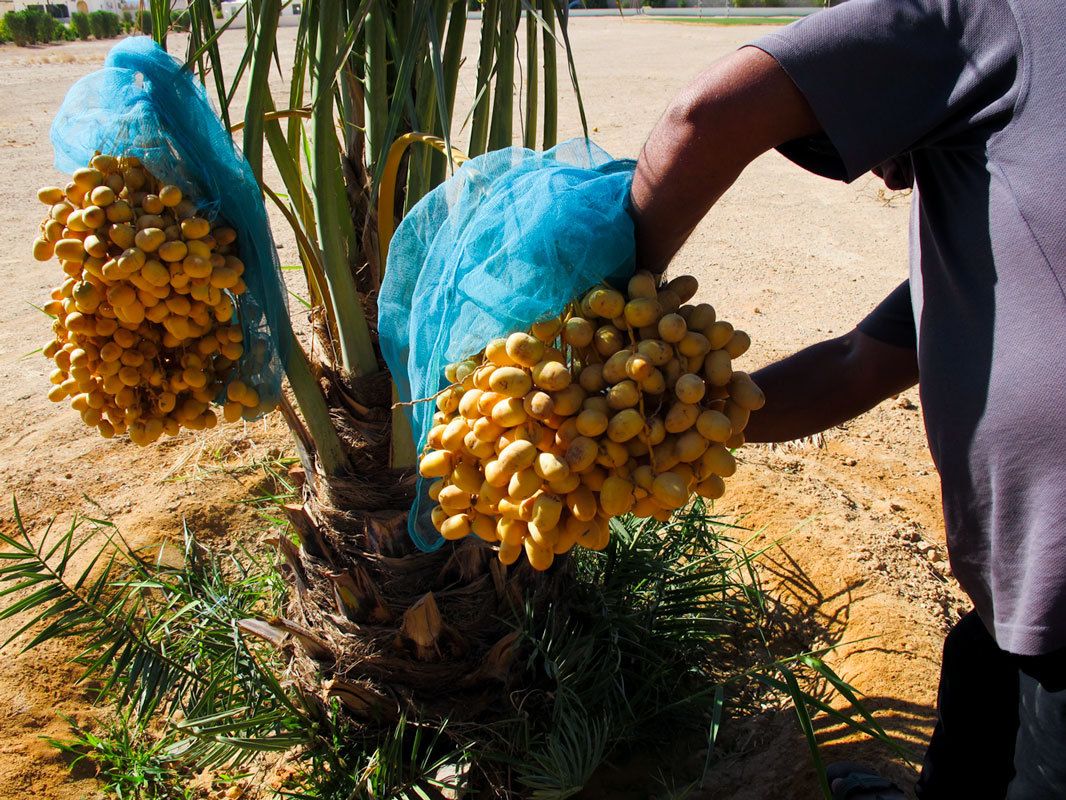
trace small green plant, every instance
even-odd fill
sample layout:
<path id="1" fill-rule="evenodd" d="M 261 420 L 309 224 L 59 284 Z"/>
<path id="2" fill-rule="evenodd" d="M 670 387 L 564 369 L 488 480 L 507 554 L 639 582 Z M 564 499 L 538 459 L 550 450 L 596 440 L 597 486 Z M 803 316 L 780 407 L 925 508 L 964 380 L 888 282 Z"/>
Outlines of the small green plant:
<path id="1" fill-rule="evenodd" d="M 92 731 L 70 722 L 70 739 L 47 741 L 68 758 L 71 769 L 80 764 L 90 764 L 104 790 L 120 800 L 194 800 L 194 792 L 183 785 L 182 776 L 173 759 L 166 751 L 167 742 L 146 732 L 138 723 L 123 715 L 116 715 L 104 723 L 102 730 Z"/>
<path id="2" fill-rule="evenodd" d="M 71 23 L 76 32 L 79 39 L 83 41 L 88 40 L 91 34 L 91 28 L 89 15 L 84 12 L 76 12 L 72 14 Z"/>

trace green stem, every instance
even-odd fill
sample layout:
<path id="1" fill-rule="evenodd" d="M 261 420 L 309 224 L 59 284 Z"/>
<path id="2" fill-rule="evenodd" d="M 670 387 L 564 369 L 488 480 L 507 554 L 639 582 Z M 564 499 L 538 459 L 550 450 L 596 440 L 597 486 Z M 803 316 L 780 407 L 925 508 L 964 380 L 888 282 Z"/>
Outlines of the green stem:
<path id="1" fill-rule="evenodd" d="M 496 81 L 491 124 L 488 141 L 489 150 L 501 149 L 512 145 L 513 119 L 515 41 L 517 26 L 517 2 L 510 0 L 503 0 L 502 12 L 500 16 L 499 35 L 496 63 Z"/>
<path id="2" fill-rule="evenodd" d="M 526 16 L 526 100 L 524 134 L 524 143 L 527 148 L 532 149 L 536 148 L 538 108 L 538 87 L 539 69 L 537 45 L 538 22 L 534 14 L 527 11 Z"/>
<path id="3" fill-rule="evenodd" d="M 189 54 L 186 62 L 189 67 L 195 61 L 201 76 L 201 82 L 206 86 L 207 82 L 206 75 L 210 71 L 217 96 L 219 111 L 225 126 L 229 129 L 231 122 L 227 102 L 224 76 L 220 53 L 217 44 L 218 37 L 236 20 L 236 14 L 223 24 L 220 29 L 216 29 L 214 19 L 214 11 L 210 0 L 192 0 L 189 9 L 193 24 L 191 30 L 199 32 L 190 38 Z M 204 60 L 205 54 L 210 64 L 210 70 L 205 67 Z"/>
<path id="4" fill-rule="evenodd" d="M 558 16 L 559 22 L 559 30 L 566 53 L 566 62 L 576 100 L 584 138 L 588 138 L 589 130 L 575 63 L 573 50 L 568 31 L 568 18 L 564 10 L 562 16 Z M 553 2 L 560 2 L 560 0 L 549 0 Z M 562 8 L 561 4 L 556 8 Z"/>
<path id="5" fill-rule="evenodd" d="M 451 125 L 454 112 L 459 69 L 462 62 L 462 51 L 467 22 L 466 17 L 466 3 L 462 0 L 456 0 L 452 4 L 442 59 L 443 65 L 445 118 L 441 121 L 442 125 L 441 134 L 448 145 L 452 147 L 451 134 Z M 435 155 L 429 184 L 434 187 L 442 182 L 447 172 L 450 161 L 447 157 Z"/>
<path id="6" fill-rule="evenodd" d="M 314 190 L 312 196 L 316 214 L 324 269 L 339 333 L 342 365 L 345 370 L 360 375 L 369 375 L 378 372 L 378 363 L 347 255 L 355 240 L 354 228 L 349 211 L 334 116 L 334 74 L 323 74 L 323 64 L 337 62 L 338 34 L 340 30 L 340 3 L 326 1 L 320 8 L 316 41 L 314 71 L 312 83 L 312 159 L 311 170 Z"/>
<path id="7" fill-rule="evenodd" d="M 289 339 L 288 355 L 285 370 L 298 406 L 313 440 L 320 467 L 326 475 L 336 475 L 348 470 L 349 461 L 330 416 L 329 409 L 319 384 L 312 372 L 305 352 L 289 328 L 287 332 Z"/>
<path id="8" fill-rule="evenodd" d="M 167 48 L 167 36 L 170 24 L 171 4 L 170 0 L 150 0 L 149 4 L 152 24 L 152 33 L 154 41 L 165 51 Z"/>
<path id="9" fill-rule="evenodd" d="M 249 94 L 246 106 L 242 148 L 245 157 L 251 166 L 258 183 L 263 184 L 262 167 L 263 163 L 264 113 L 268 110 L 273 110 L 273 102 L 269 98 L 268 82 L 271 56 L 274 48 L 281 4 L 280 0 L 262 0 L 256 18 L 256 28 L 254 32 L 249 83 Z"/>
<path id="10" fill-rule="evenodd" d="M 279 121 L 275 119 L 265 120 L 264 135 L 296 214 L 308 237 L 313 240 L 317 239 L 312 200 L 304 185 L 298 162 L 294 160 L 292 151 L 289 147 Z"/>
<path id="11" fill-rule="evenodd" d="M 544 113 L 542 147 L 546 150 L 554 146 L 557 140 L 558 106 L 558 85 L 556 43 L 554 35 L 555 8 L 554 0 L 541 0 L 541 12 L 547 29 L 543 38 L 544 104 Z"/>
<path id="12" fill-rule="evenodd" d="M 263 185 L 264 124 L 291 197 L 302 199 L 302 194 L 292 194 L 296 183 L 302 187 L 296 166 L 280 156 L 287 152 L 278 121 L 264 123 L 265 112 L 274 108 L 269 92 L 268 80 L 282 0 L 262 0 L 256 18 L 249 84 L 249 94 L 245 112 L 243 135 L 243 151 L 259 184 Z M 313 439 L 321 467 L 329 474 L 335 474 L 347 466 L 347 459 L 337 433 L 330 420 L 328 408 L 320 387 L 312 375 L 306 355 L 293 333 L 287 316 L 283 316 L 281 322 L 285 329 L 278 332 L 286 357 L 285 371 L 295 398 Z M 304 227 L 314 231 L 313 221 Z"/>
<path id="13" fill-rule="evenodd" d="M 309 51 L 317 24 L 317 4 L 312 2 L 304 5 L 300 18 L 293 55 L 293 63 L 290 83 L 288 108 L 301 107 L 305 102 L 305 89 Z M 294 117 L 288 120 L 286 131 L 287 142 L 296 164 L 300 164 L 300 151 L 304 138 L 303 119 Z"/>
<path id="14" fill-rule="evenodd" d="M 500 0 L 486 0 L 483 7 L 482 16 L 480 48 L 475 93 L 475 104 L 472 115 L 470 144 L 467 153 L 472 157 L 486 153 L 490 115 L 490 90 L 496 44 L 497 26 L 500 14 Z"/>
<path id="15" fill-rule="evenodd" d="M 429 11 L 427 18 L 431 24 L 426 26 L 425 58 L 419 62 L 416 89 L 416 118 L 419 131 L 438 135 L 443 134 L 438 103 L 439 99 L 438 92 L 442 91 L 443 73 L 438 77 L 432 53 L 440 53 L 441 45 L 441 36 L 447 13 L 447 2 L 438 1 L 437 7 Z M 440 155 L 431 148 L 423 146 L 412 149 L 408 169 L 408 182 L 404 200 L 406 210 L 410 210 L 430 189 L 433 164 Z"/>
<path id="16" fill-rule="evenodd" d="M 388 145 L 384 140 L 389 110 L 389 88 L 387 58 L 387 42 L 385 22 L 382 16 L 386 13 L 381 4 L 370 11 L 365 22 L 366 48 L 366 104 L 368 167 L 372 175 L 376 173 L 376 166 L 385 155 Z"/>

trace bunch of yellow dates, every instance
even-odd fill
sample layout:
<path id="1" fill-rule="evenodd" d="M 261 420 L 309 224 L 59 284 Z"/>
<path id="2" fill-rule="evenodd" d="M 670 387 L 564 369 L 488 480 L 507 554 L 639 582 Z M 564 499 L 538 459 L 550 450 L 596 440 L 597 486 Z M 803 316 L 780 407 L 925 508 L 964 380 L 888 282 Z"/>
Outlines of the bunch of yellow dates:
<path id="1" fill-rule="evenodd" d="M 489 343 L 479 356 L 448 366 L 445 373 L 452 385 L 436 397 L 437 410 L 419 466 L 422 477 L 432 478 L 433 523 L 447 540 L 472 534 L 499 545 L 499 559 L 512 565 L 523 552 L 534 569 L 543 570 L 575 545 L 602 550 L 609 542 L 609 519 L 628 513 L 666 521 L 696 494 L 709 499 L 721 497 L 737 465 L 730 450 L 741 445 L 750 412 L 763 406 L 764 395 L 745 372 L 734 371 L 732 362 L 750 347 L 749 335 L 718 319 L 711 305 L 686 305 L 699 288 L 695 279 L 684 275 L 661 287 L 650 273 L 639 272 L 629 282 L 626 294 L 608 287 L 595 287 L 562 316 Z"/>
<path id="2" fill-rule="evenodd" d="M 198 216 L 196 206 L 175 186 L 160 183 L 136 158 L 95 155 L 88 167 L 75 171 L 68 186 L 40 188 L 37 198 L 50 209 L 32 249 L 36 260 L 57 258 L 67 278 L 53 290 L 45 311 L 53 317 L 54 338 L 42 350 L 54 363 L 49 398 L 56 402 L 68 401 L 86 423 L 108 438 L 126 432 L 135 444 L 150 444 L 164 434 L 175 435 L 183 428 L 202 430 L 218 424 L 211 405 L 224 396 L 222 414 L 228 421 L 259 416 L 266 411 L 255 388 L 239 378 L 240 366 L 251 372 L 267 355 L 267 342 L 246 342 L 235 316 L 235 298 L 245 291 L 244 265 L 236 254 L 236 231 Z"/>

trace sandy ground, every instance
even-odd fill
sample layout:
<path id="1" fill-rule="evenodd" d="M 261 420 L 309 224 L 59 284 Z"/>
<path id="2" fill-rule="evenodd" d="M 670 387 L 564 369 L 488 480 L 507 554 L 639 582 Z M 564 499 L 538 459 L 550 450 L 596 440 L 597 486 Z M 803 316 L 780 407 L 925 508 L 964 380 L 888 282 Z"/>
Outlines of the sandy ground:
<path id="1" fill-rule="evenodd" d="M 780 618 L 813 646 L 840 645 L 827 659 L 865 694 L 886 727 L 914 747 L 930 731 L 941 642 L 949 620 L 962 608 L 957 588 L 946 574 L 937 479 L 928 455 L 915 391 L 815 440 L 780 448 L 751 447 L 719 508 L 752 529 L 756 544 L 780 543 L 769 555 L 764 574 L 787 602 Z M 47 133 L 51 118 L 72 81 L 101 65 L 106 45 L 79 43 L 39 49 L 0 48 L 0 154 L 6 177 L 0 187 L 7 223 L 0 228 L 0 272 L 4 300 L 0 314 L 0 482 L 6 495 L 17 498 L 29 530 L 36 536 L 53 515 L 65 526 L 76 511 L 110 519 L 137 545 L 180 534 L 182 518 L 212 541 L 255 540 L 259 523 L 239 502 L 253 480 L 220 469 L 288 449 L 287 435 L 277 420 L 182 437 L 150 450 L 89 435 L 71 411 L 48 403 L 46 361 L 32 352 L 48 338 L 47 320 L 37 311 L 59 271 L 29 259 L 29 246 L 42 210 L 33 197 L 37 186 L 56 181 Z M 711 302 L 756 342 L 746 361 L 751 368 L 818 340 L 845 332 L 905 276 L 907 198 L 885 198 L 871 177 L 847 186 L 812 177 L 772 153 L 758 160 L 700 226 L 671 269 L 700 277 L 702 301 Z M 698 70 L 766 30 L 603 18 L 575 21 L 572 34 L 592 137 L 615 156 L 633 156 L 673 93 Z M 61 663 L 70 650 L 55 645 L 19 656 L 16 645 L 7 650 L 0 682 L 0 797 L 92 797 L 93 781 L 72 778 L 41 736 L 63 735 L 67 724 L 56 713 L 84 720 L 91 714 L 86 694 L 71 683 L 76 672 Z M 707 798 L 808 798 L 817 796 L 811 766 L 790 712 L 769 713 L 722 731 L 729 757 L 709 776 Z M 858 757 L 910 784 L 914 774 L 882 748 L 823 725 L 827 759 Z M 562 103 L 562 138 L 581 132 L 570 92 Z M 275 219 L 282 263 L 296 263 L 293 244 Z M 242 35 L 233 32 L 221 39 L 228 62 L 238 59 Z M 7 508 L 0 518 L 5 533 L 15 528 Z M 282 63 L 293 30 L 283 29 Z M 460 92 L 459 109 L 471 99 L 468 85 Z M 17 627 L 3 622 L 0 632 L 5 638 Z"/>

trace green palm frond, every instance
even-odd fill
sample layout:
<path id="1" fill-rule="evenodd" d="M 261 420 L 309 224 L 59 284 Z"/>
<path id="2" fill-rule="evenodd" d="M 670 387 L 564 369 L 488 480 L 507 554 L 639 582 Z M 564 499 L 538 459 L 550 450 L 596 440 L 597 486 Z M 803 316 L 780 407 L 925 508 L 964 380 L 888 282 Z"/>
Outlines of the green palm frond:
<path id="1" fill-rule="evenodd" d="M 530 604 L 519 616 L 529 672 L 536 677 L 529 699 L 538 691 L 552 698 L 550 709 L 539 724 L 518 717 L 505 732 L 496 731 L 502 741 L 514 743 L 504 761 L 513 764 L 523 783 L 544 797 L 565 797 L 581 788 L 607 755 L 639 743 L 677 737 L 683 730 L 707 729 L 710 740 L 717 736 L 724 704 L 723 642 L 753 627 L 758 612 L 749 600 L 745 557 L 722 538 L 725 527 L 698 502 L 666 524 L 627 517 L 613 521 L 611 545 L 602 553 L 580 550 L 573 555 L 577 581 L 570 596 L 548 605 L 538 614 Z"/>
<path id="2" fill-rule="evenodd" d="M 280 596 L 279 583 L 262 580 L 263 571 L 249 553 L 223 560 L 209 557 L 186 527 L 181 565 L 167 566 L 164 551 L 151 560 L 129 550 L 110 523 L 77 517 L 58 534 L 54 519 L 34 537 L 26 530 L 16 501 L 14 505 L 15 534 L 0 533 L 0 598 L 8 603 L 0 609 L 0 621 L 17 617 L 24 623 L 4 642 L 4 647 L 28 634 L 23 652 L 52 640 L 75 639 L 81 648 L 74 660 L 81 668 L 80 682 L 93 684 L 100 697 L 129 708 L 138 719 L 180 710 L 186 715 L 238 705 L 255 708 L 274 702 L 274 694 L 261 682 L 254 654 L 243 643 L 235 623 L 252 613 L 270 613 Z"/>
<path id="3" fill-rule="evenodd" d="M 88 520 L 104 534 L 106 544 L 79 567 L 73 566 L 84 549 L 97 538 L 93 533 L 78 535 L 83 521 L 75 518 L 64 532 L 55 535 L 53 519 L 34 542 L 26 531 L 16 501 L 14 511 L 17 534 L 0 533 L 0 543 L 8 549 L 0 555 L 0 598 L 18 597 L 0 611 L 0 621 L 18 616 L 26 622 L 4 642 L 4 647 L 32 629 L 36 629 L 22 651 L 32 649 L 49 640 L 76 638 L 84 647 L 76 660 L 83 668 L 81 681 L 102 680 L 101 693 L 115 692 L 120 705 L 132 704 L 139 716 L 150 716 L 166 696 L 183 696 L 198 679 L 183 662 L 172 656 L 158 639 L 153 639 L 153 620 L 145 621 L 141 615 L 150 605 L 151 584 L 143 584 L 135 560 L 121 557 L 123 552 L 111 546 L 110 523 Z"/>

